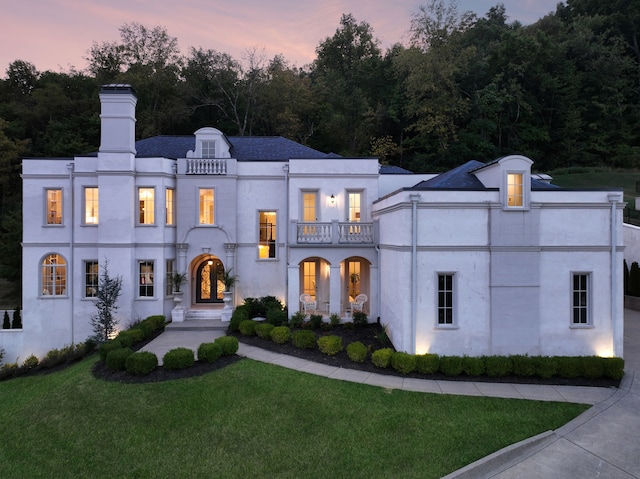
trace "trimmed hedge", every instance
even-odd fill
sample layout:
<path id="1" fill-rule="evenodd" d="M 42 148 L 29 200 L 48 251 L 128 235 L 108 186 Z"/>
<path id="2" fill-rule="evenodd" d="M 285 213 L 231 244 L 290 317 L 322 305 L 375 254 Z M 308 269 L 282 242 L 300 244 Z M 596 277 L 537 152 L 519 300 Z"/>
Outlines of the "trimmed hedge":
<path id="1" fill-rule="evenodd" d="M 334 335 L 326 335 L 328 336 L 323 336 L 318 339 L 317 342 L 319 350 L 325 354 L 332 356 L 338 353 L 343 350 L 342 337 Z"/>
<path id="2" fill-rule="evenodd" d="M 125 368 L 128 373 L 139 375 L 147 375 L 157 368 L 158 364 L 158 358 L 154 353 L 147 351 L 142 351 L 140 352 L 134 352 L 127 357 L 125 363 Z"/>
<path id="3" fill-rule="evenodd" d="M 351 342 L 347 347 L 346 351 L 348 356 L 351 361 L 358 363 L 364 363 L 367 358 L 368 352 L 367 347 L 360 341 Z"/>
<path id="4" fill-rule="evenodd" d="M 373 352 L 371 358 L 373 364 L 377 367 L 382 368 L 386 368 L 389 366 L 393 352 L 394 352 L 392 348 L 383 348 Z"/>
<path id="5" fill-rule="evenodd" d="M 453 377 L 457 376 L 461 374 L 463 370 L 462 357 L 454 356 L 441 356 L 439 368 L 440 372 L 447 376 Z"/>
<path id="6" fill-rule="evenodd" d="M 258 323 L 256 321 L 248 319 L 249 320 L 244 320 L 239 323 L 238 328 L 241 335 L 248 336 L 253 336 L 257 333 L 255 331 Z"/>
<path id="7" fill-rule="evenodd" d="M 440 357 L 436 354 L 425 354 L 417 356 L 416 368 L 417 372 L 424 374 L 434 374 L 438 372 L 439 368 L 440 361 Z"/>
<path id="8" fill-rule="evenodd" d="M 507 356 L 485 356 L 484 359 L 485 360 L 486 374 L 491 377 L 501 377 L 509 375 L 513 372 L 513 366 L 512 362 L 511 357 Z"/>
<path id="9" fill-rule="evenodd" d="M 178 347 L 180 348 L 175 348 L 167 352 L 163 357 L 163 367 L 168 370 L 178 370 L 187 368 L 193 366 L 195 361 L 193 352 L 190 348 Z"/>
<path id="10" fill-rule="evenodd" d="M 265 323 L 260 323 L 255 326 L 255 332 L 258 337 L 262 339 L 270 339 L 271 335 L 271 331 L 274 329 L 275 325 L 269 322 L 263 322 Z"/>
<path id="11" fill-rule="evenodd" d="M 250 311 L 248 305 L 241 305 L 236 307 L 232 314 L 229 325 L 229 330 L 232 332 L 239 332 L 239 324 L 243 321 L 250 319 Z"/>
<path id="12" fill-rule="evenodd" d="M 100 345 L 99 349 L 99 353 L 101 360 L 105 361 L 108 353 L 115 350 L 120 349 L 124 346 L 122 344 L 119 340 L 113 339 L 115 340 L 110 340 L 105 342 Z"/>
<path id="13" fill-rule="evenodd" d="M 403 374 L 408 374 L 415 370 L 417 361 L 417 356 L 404 352 L 394 352 L 391 356 L 391 365 L 393 369 Z"/>
<path id="14" fill-rule="evenodd" d="M 277 344 L 285 344 L 290 340 L 291 336 L 291 329 L 287 326 L 275 326 L 271 331 L 271 340 Z"/>
<path id="15" fill-rule="evenodd" d="M 198 348 L 197 352 L 197 356 L 198 360 L 203 362 L 212 363 L 219 359 L 222 355 L 222 348 L 220 344 L 216 343 L 202 343 Z"/>
<path id="16" fill-rule="evenodd" d="M 107 368 L 111 371 L 124 371 L 125 369 L 126 360 L 133 352 L 130 348 L 126 347 L 113 350 L 108 353 L 106 357 L 106 364 Z"/>
<path id="17" fill-rule="evenodd" d="M 292 344 L 296 347 L 300 349 L 314 349 L 317 344 L 317 337 L 314 331 L 310 330 L 295 330 L 292 334 Z"/>
<path id="18" fill-rule="evenodd" d="M 463 373 L 469 376 L 482 376 L 485 372 L 485 363 L 481 357 L 476 357 L 464 356 L 462 359 L 462 367 Z"/>
<path id="19" fill-rule="evenodd" d="M 234 355 L 238 351 L 239 343 L 237 338 L 232 336 L 223 336 L 215 339 L 213 343 L 219 344 L 222 350 L 222 355 L 225 356 Z"/>

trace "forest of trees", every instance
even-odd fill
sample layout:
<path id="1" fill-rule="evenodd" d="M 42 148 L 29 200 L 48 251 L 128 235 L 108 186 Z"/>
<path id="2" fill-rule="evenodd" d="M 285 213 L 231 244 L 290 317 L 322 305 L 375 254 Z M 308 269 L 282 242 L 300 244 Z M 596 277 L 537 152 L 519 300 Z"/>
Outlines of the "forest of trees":
<path id="1" fill-rule="evenodd" d="M 470 160 L 488 161 L 513 152 L 532 157 L 539 172 L 571 166 L 639 167 L 640 137 L 640 0 L 569 0 L 559 3 L 555 12 L 528 26 L 508 21 L 508 11 L 499 3 L 481 18 L 469 12 L 458 12 L 455 0 L 429 0 L 415 12 L 408 29 L 410 41 L 382 51 L 370 25 L 344 13 L 334 34 L 318 43 L 315 60 L 308 66 L 294 67 L 281 55 L 268 60 L 258 49 L 247 51 L 242 60 L 213 49 L 191 48 L 182 56 L 177 39 L 160 26 L 150 27 L 137 23 L 122 25 L 119 42 L 95 42 L 88 48 L 85 69 L 62 72 L 38 71 L 36 66 L 16 58 L 0 81 L 0 277 L 16 281 L 20 276 L 21 196 L 20 163 L 23 156 L 67 157 L 98 150 L 99 143 L 99 86 L 108 83 L 129 83 L 138 91 L 137 138 L 159 135 L 191 134 L 203 126 L 214 126 L 228 135 L 281 135 L 320 150 L 348 156 L 377 156 L 384 162 L 419 172 L 443 171 Z"/>

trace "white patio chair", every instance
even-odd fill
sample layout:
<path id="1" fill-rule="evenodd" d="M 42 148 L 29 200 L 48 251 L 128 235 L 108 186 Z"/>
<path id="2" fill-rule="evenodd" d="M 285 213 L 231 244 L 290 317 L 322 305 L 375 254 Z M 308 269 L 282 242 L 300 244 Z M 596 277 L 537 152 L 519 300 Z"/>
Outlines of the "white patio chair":
<path id="1" fill-rule="evenodd" d="M 305 314 L 313 312 L 317 309 L 317 304 L 315 300 L 314 301 L 310 294 L 302 294 L 300 297 L 300 301 L 302 305 L 302 310 Z"/>
<path id="2" fill-rule="evenodd" d="M 355 312 L 363 312 L 364 310 L 364 305 L 368 300 L 368 296 L 364 294 L 360 294 L 355 297 L 353 301 L 350 302 L 351 306 L 352 313 Z"/>

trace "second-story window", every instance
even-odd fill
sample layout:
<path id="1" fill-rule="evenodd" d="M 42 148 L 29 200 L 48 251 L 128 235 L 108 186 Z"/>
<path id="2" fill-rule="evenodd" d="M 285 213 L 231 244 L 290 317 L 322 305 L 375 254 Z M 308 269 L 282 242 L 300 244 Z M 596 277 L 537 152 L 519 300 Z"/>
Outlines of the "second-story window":
<path id="1" fill-rule="evenodd" d="M 165 202 L 166 224 L 169 225 L 175 225 L 174 210 L 174 190 L 168 187 L 166 190 Z"/>
<path id="2" fill-rule="evenodd" d="M 154 188 L 139 188 L 138 193 L 139 217 L 139 224 L 154 224 Z"/>
<path id="3" fill-rule="evenodd" d="M 98 187 L 84 187 L 84 223 L 88 225 L 97 225 L 99 220 L 98 211 Z"/>
<path id="4" fill-rule="evenodd" d="M 62 225 L 62 189 L 46 189 L 46 224 L 53 225 Z"/>
<path id="5" fill-rule="evenodd" d="M 259 214 L 259 259 L 276 258 L 276 211 L 261 211 Z"/>
<path id="6" fill-rule="evenodd" d="M 361 204 L 362 192 L 348 192 L 348 222 L 361 222 Z"/>
<path id="7" fill-rule="evenodd" d="M 214 189 L 203 189 L 205 188 L 199 190 L 199 224 L 204 225 L 214 225 Z"/>

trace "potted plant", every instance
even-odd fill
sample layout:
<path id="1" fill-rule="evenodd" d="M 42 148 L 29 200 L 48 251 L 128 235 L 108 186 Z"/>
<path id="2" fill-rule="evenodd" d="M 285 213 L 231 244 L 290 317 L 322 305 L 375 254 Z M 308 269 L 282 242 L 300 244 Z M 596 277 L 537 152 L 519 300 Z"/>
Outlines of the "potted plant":
<path id="1" fill-rule="evenodd" d="M 172 285 L 172 286 L 174 293 L 176 292 L 180 292 L 180 286 L 186 282 L 187 274 L 185 273 L 171 272 L 173 273 L 169 273 L 169 280 Z"/>
<path id="2" fill-rule="evenodd" d="M 238 279 L 237 275 L 232 275 L 233 268 L 228 269 L 230 270 L 224 271 L 224 272 L 222 276 L 222 281 L 224 285 L 225 289 L 225 292 L 230 292 L 231 290 L 238 281 Z"/>
<path id="3" fill-rule="evenodd" d="M 224 271 L 221 279 L 223 283 L 225 289 L 223 293 L 224 310 L 229 312 L 231 308 L 232 296 L 231 287 L 232 289 L 238 280 L 237 275 L 232 274 L 233 267 L 228 270 Z"/>

